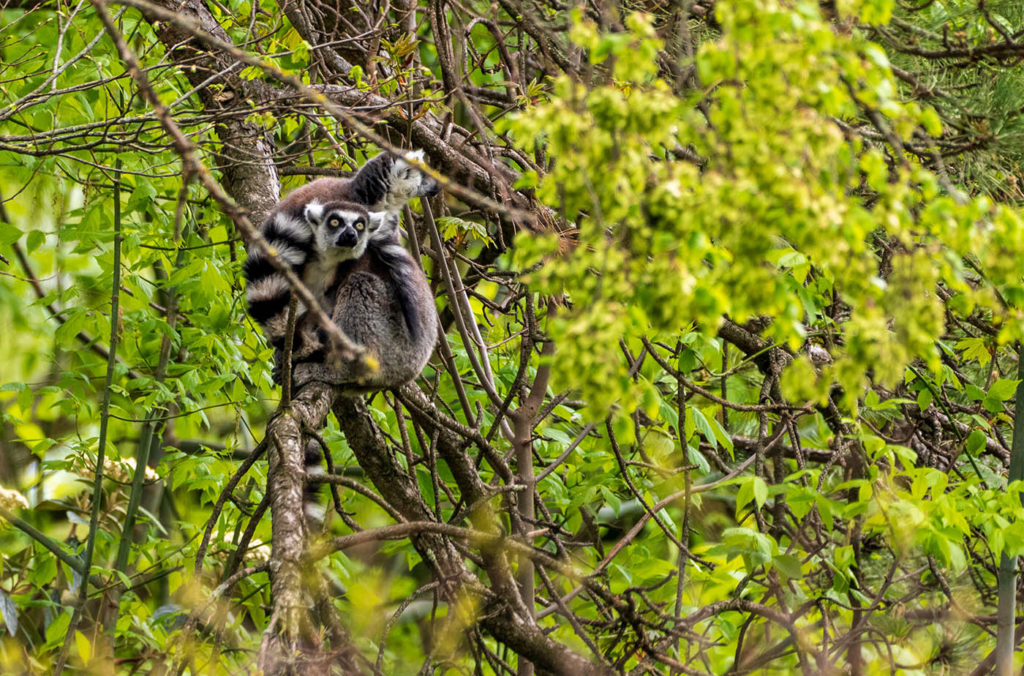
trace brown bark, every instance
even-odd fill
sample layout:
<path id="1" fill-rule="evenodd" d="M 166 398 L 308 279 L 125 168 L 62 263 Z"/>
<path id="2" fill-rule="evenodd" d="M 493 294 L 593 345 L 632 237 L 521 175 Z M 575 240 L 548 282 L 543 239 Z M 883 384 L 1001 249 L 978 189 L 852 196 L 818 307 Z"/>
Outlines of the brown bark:
<path id="1" fill-rule="evenodd" d="M 309 560 L 309 538 L 303 508 L 306 473 L 304 463 L 304 428 L 319 429 L 324 426 L 334 395 L 327 386 L 315 384 L 300 391 L 289 408 L 281 409 L 268 424 L 269 454 L 268 488 L 272 515 L 271 594 L 273 601 L 273 614 L 259 655 L 259 667 L 269 674 L 295 673 L 302 674 L 328 668 L 333 660 L 349 673 L 357 673 L 357 654 L 344 636 L 335 636 L 343 642 L 327 648 L 321 644 L 309 610 L 316 605 L 322 614 L 334 612 L 332 608 L 317 603 L 316 594 L 319 585 L 309 579 L 316 574 L 315 563 Z M 330 618 L 320 617 L 321 623 L 330 627 L 333 623 Z"/>

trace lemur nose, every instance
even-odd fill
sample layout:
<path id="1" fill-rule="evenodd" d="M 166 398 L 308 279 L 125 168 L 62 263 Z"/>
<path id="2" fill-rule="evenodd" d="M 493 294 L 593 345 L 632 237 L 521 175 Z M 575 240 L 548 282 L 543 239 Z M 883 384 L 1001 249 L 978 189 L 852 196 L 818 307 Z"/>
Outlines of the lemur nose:
<path id="1" fill-rule="evenodd" d="M 339 233 L 336 240 L 336 246 L 351 247 L 357 243 L 358 237 L 356 231 L 350 226 L 345 226 Z"/>

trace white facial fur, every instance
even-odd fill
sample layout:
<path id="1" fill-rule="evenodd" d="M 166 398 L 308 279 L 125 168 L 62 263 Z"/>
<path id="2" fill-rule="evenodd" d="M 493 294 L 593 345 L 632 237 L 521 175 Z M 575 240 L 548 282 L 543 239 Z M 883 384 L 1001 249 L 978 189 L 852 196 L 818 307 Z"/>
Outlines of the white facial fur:
<path id="1" fill-rule="evenodd" d="M 318 200 L 312 200 L 305 206 L 304 213 L 307 222 L 315 228 L 320 224 L 322 219 L 324 206 Z"/>
<path id="2" fill-rule="evenodd" d="M 330 217 L 335 216 L 339 217 L 343 223 L 351 225 L 357 220 L 366 216 L 364 212 L 341 209 L 335 209 L 326 213 L 325 206 L 316 200 L 311 200 L 304 208 L 304 216 L 315 237 L 317 250 L 324 252 L 338 262 L 350 258 L 356 258 L 362 255 L 369 237 L 364 236 L 372 233 L 375 227 L 372 219 L 368 220 L 365 225 L 364 231 L 358 233 L 358 238 L 356 246 L 351 248 L 335 246 L 334 239 L 331 235 L 331 228 L 326 225 Z M 345 255 L 349 252 L 354 252 L 350 255 Z"/>
<path id="3" fill-rule="evenodd" d="M 330 227 L 326 225 L 330 217 L 337 216 L 346 224 L 353 224 L 357 219 L 365 218 L 365 213 L 341 209 L 337 209 L 321 214 L 321 220 L 313 225 L 317 242 L 317 247 L 323 254 L 324 259 L 335 263 L 358 258 L 363 255 L 371 237 L 373 229 L 372 220 L 367 223 L 362 232 L 357 231 L 357 243 L 352 247 L 342 247 L 334 245 L 334 238 Z M 307 206 L 307 218 L 310 210 Z"/>
<path id="4" fill-rule="evenodd" d="M 428 193 L 436 186 L 436 181 L 423 173 L 405 159 L 425 163 L 423 150 L 416 150 L 408 153 L 403 157 L 397 158 L 392 165 L 391 177 L 388 196 L 382 206 L 384 210 L 396 214 L 412 199 Z"/>

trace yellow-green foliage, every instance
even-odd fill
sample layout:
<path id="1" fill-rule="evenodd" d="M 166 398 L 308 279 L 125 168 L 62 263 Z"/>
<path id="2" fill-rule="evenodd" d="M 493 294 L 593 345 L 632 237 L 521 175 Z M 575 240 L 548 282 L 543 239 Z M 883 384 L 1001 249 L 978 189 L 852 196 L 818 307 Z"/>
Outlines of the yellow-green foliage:
<path id="1" fill-rule="evenodd" d="M 563 76 L 555 83 L 549 100 L 516 116 L 506 126 L 523 147 L 543 146 L 554 160 L 536 192 L 541 200 L 579 226 L 578 240 L 560 257 L 554 239 L 523 235 L 517 240 L 516 264 L 522 269 L 544 261 L 528 278 L 541 293 L 567 295 L 574 308 L 553 320 L 551 328 L 562 357 L 555 362 L 560 384 L 580 386 L 599 414 L 628 393 L 628 382 L 615 369 L 616 338 L 653 333 L 670 339 L 692 321 L 712 335 L 724 315 L 741 322 L 756 316 L 774 320 L 765 335 L 799 350 L 808 327 L 823 321 L 819 310 L 837 298 L 851 307 L 850 319 L 840 327 L 846 346 L 810 388 L 808 367 L 795 370 L 804 376 L 786 389 L 797 398 L 820 399 L 834 380 L 853 394 L 861 389 L 871 368 L 875 382 L 894 384 L 914 358 L 938 367 L 936 341 L 944 328 L 937 284 L 961 295 L 962 308 L 981 304 L 1007 321 L 1006 337 L 1022 326 L 1018 310 L 999 305 L 991 286 L 971 289 L 965 282 L 961 256 L 972 254 L 1006 298 L 1020 297 L 1024 250 L 1019 212 L 988 201 L 944 192 L 940 178 L 909 153 L 890 159 L 850 130 L 866 106 L 882 112 L 891 143 L 920 141 L 943 132 L 934 109 L 900 101 L 884 50 L 857 34 L 844 34 L 821 18 L 818 4 L 739 1 L 716 6 L 723 35 L 702 45 L 694 62 L 702 86 L 698 94 L 680 98 L 657 76 L 653 56 L 661 46 L 648 20 L 638 13 L 629 16 L 630 33 L 606 35 L 578 17 L 570 37 L 587 52 L 595 76 L 588 86 Z M 892 275 L 881 276 L 875 238 L 885 238 L 891 249 Z M 867 2 L 856 10 L 882 21 L 890 10 Z M 808 271 L 824 283 L 809 284 Z"/>

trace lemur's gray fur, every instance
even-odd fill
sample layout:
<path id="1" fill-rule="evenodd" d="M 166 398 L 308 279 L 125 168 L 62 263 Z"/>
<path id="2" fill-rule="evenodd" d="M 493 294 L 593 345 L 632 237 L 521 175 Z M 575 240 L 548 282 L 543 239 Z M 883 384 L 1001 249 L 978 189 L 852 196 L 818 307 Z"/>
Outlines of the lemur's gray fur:
<path id="1" fill-rule="evenodd" d="M 424 274 L 413 258 L 399 242 L 396 218 L 381 212 L 370 213 L 371 226 L 359 231 L 357 241 L 342 253 L 321 257 L 317 263 L 332 261 L 322 278 L 330 280 L 320 296 L 334 323 L 353 340 L 365 347 L 368 360 L 352 362 L 332 359 L 327 347 L 330 343 L 308 315 L 296 327 L 296 336 L 315 336 L 312 340 L 304 337 L 304 354 L 293 352 L 292 384 L 297 388 L 315 380 L 341 386 L 345 394 L 356 394 L 399 386 L 416 378 L 430 358 L 437 336 L 437 315 L 431 290 Z M 316 232 L 319 224 L 344 217 L 352 203 L 327 203 L 311 202 L 304 212 Z M 315 484 L 309 482 L 305 492 L 304 509 L 309 527 L 314 529 L 323 518 L 324 509 Z M 311 441 L 306 448 L 305 459 L 306 473 L 310 476 L 323 473 L 320 445 Z M 314 343 L 320 347 L 311 353 L 305 349 Z M 365 361 L 374 362 L 368 368 Z"/>
<path id="2" fill-rule="evenodd" d="M 388 241 L 377 241 L 375 234 L 364 255 L 339 265 L 333 282 L 325 294 L 328 307 L 333 308 L 332 319 L 348 336 L 365 348 L 376 368 L 361 367 L 358 362 L 337 362 L 329 359 L 303 360 L 294 367 L 293 383 L 297 388 L 314 380 L 345 386 L 345 392 L 359 393 L 395 387 L 415 379 L 419 375 L 433 351 L 437 335 L 437 316 L 432 292 L 423 272 L 403 246 L 398 241 L 397 232 L 393 231 Z"/>
<path id="3" fill-rule="evenodd" d="M 373 219 L 365 208 L 355 203 L 336 201 L 326 205 L 313 201 L 304 206 L 301 216 L 276 207 L 262 227 L 262 235 L 317 298 L 322 299 L 328 286 L 333 283 L 339 263 L 359 257 L 364 253 L 371 233 L 386 224 L 388 216 L 377 213 Z M 250 315 L 261 324 L 269 342 L 279 351 L 283 349 L 286 340 L 288 307 L 292 291 L 285 277 L 277 271 L 259 249 L 253 248 L 243 268 L 247 282 L 247 298 Z M 306 356 L 318 347 L 310 344 L 309 337 L 297 331 L 292 354 Z M 305 313 L 305 308 L 297 308 L 297 327 Z"/>
<path id="4" fill-rule="evenodd" d="M 342 331 L 365 348 L 376 368 L 367 368 L 363 362 L 341 362 L 332 358 L 324 331 L 298 307 L 292 353 L 292 383 L 297 388 L 315 380 L 343 386 L 345 393 L 358 393 L 396 387 L 417 378 L 432 353 L 437 335 L 437 317 L 433 296 L 422 269 L 400 243 L 398 225 L 399 211 L 413 198 L 438 194 L 438 183 L 402 159 L 386 153 L 373 158 L 351 179 L 324 178 L 297 189 L 276 205 L 261 228 L 265 238 L 294 269 Z M 252 251 L 245 266 L 250 314 L 260 323 L 275 349 L 276 377 L 280 375 L 291 291 L 287 281 L 256 251 Z M 313 483 L 306 488 L 305 511 L 312 525 L 323 517 Z M 306 447 L 306 472 L 311 475 L 322 472 L 320 447 L 312 442 Z M 410 155 L 422 162 L 422 150 Z"/>
<path id="5" fill-rule="evenodd" d="M 416 377 L 431 353 L 436 332 L 436 314 L 426 277 L 398 241 L 398 213 L 414 197 L 437 195 L 439 188 L 437 182 L 401 158 L 384 152 L 370 160 L 351 179 L 321 178 L 295 190 L 277 204 L 262 226 L 263 235 L 292 267 L 342 329 L 351 323 L 355 330 L 351 337 L 374 351 L 381 367 L 364 389 L 380 389 L 399 385 Z M 285 279 L 254 249 L 245 266 L 250 314 L 262 325 L 279 361 L 284 347 L 290 289 Z M 301 306 L 298 312 L 292 353 L 296 385 L 318 379 L 341 385 L 354 376 L 350 369 L 328 369 L 327 341 Z M 359 213 L 365 220 L 367 237 L 360 237 L 355 247 L 340 247 L 326 234 L 332 231 L 324 227 L 329 213 L 354 224 Z M 385 285 L 371 294 L 373 304 L 357 307 L 346 300 L 352 295 L 369 294 L 366 273 Z M 389 322 L 396 316 L 404 320 L 404 332 L 398 332 Z M 357 328 L 368 321 L 375 327 L 372 331 Z M 422 150 L 408 155 L 422 162 Z M 391 340 L 397 341 L 395 350 L 385 349 Z M 352 280 L 356 288 L 349 291 L 345 280 Z"/>

